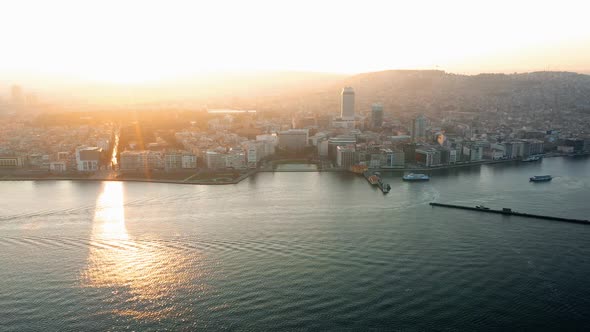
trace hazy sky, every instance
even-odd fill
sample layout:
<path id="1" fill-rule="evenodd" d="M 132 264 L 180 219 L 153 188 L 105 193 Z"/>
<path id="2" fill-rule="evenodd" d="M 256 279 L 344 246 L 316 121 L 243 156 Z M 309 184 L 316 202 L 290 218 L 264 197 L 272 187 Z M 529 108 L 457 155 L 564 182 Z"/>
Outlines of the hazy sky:
<path id="1" fill-rule="evenodd" d="M 0 73 L 56 74 L 79 78 L 111 82 L 138 82 L 171 78 L 209 72 L 243 70 L 290 70 L 353 73 L 388 69 L 423 68 L 436 68 L 459 73 L 528 71 L 533 70 L 561 70 L 590 71 L 590 1 L 561 0 L 557 1 L 522 0 L 468 1 L 394 1 L 254 0 L 232 1 L 216 0 L 206 1 L 48 0 L 0 0 Z"/>

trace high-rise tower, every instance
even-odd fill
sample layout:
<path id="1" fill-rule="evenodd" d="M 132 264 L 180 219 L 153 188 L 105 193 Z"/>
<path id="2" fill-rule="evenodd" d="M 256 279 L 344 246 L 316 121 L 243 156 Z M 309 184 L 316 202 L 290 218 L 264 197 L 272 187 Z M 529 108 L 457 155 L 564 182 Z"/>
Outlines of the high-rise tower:
<path id="1" fill-rule="evenodd" d="M 352 87 L 344 87 L 341 94 L 342 95 L 341 106 L 341 116 L 342 120 L 354 120 L 355 117 L 354 106 L 355 93 Z"/>
<path id="2" fill-rule="evenodd" d="M 418 139 L 425 137 L 426 133 L 426 118 L 422 115 L 417 116 L 412 122 L 412 141 L 415 141 L 414 142 Z"/>
<path id="3" fill-rule="evenodd" d="M 381 128 L 383 121 L 383 105 L 380 103 L 374 103 L 371 108 L 372 109 L 371 116 L 372 127 L 376 129 Z"/>

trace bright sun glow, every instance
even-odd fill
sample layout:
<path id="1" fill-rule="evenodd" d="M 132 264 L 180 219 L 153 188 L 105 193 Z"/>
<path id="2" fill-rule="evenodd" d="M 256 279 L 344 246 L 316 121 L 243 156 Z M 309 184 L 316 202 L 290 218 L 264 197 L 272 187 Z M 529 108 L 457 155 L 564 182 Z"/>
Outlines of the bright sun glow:
<path id="1" fill-rule="evenodd" d="M 2 2 L 0 17 L 0 34 L 3 52 L 0 56 L 0 72 L 19 72 L 63 75 L 78 78 L 120 83 L 131 83 L 173 78 L 209 72 L 253 70 L 298 70 L 349 73 L 398 68 L 438 68 L 453 71 L 478 72 L 482 70 L 502 71 L 551 69 L 576 70 L 590 70 L 590 27 L 587 23 L 588 2 L 575 0 L 553 1 L 525 0 L 476 1 L 472 0 L 448 1 L 327 1 L 308 0 L 286 1 L 140 1 L 25 0 Z"/>

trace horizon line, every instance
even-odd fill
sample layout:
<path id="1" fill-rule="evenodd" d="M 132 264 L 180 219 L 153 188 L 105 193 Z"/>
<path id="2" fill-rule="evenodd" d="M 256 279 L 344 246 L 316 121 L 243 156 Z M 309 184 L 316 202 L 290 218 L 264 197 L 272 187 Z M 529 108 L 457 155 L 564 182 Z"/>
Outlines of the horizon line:
<path id="1" fill-rule="evenodd" d="M 141 81 L 129 82 L 118 82 L 100 79 L 76 77 L 71 75 L 56 73 L 42 73 L 38 74 L 30 73 L 0 73 L 4 77 L 0 79 L 0 83 L 12 85 L 23 84 L 18 81 L 55 80 L 64 83 L 90 84 L 120 86 L 133 86 L 165 84 L 175 82 L 189 81 L 194 79 L 210 77 L 218 77 L 235 75 L 242 76 L 261 74 L 289 74 L 328 75 L 339 76 L 346 78 L 367 74 L 390 72 L 441 72 L 445 74 L 467 76 L 474 76 L 491 74 L 496 75 L 510 75 L 527 74 L 547 72 L 562 73 L 569 73 L 583 75 L 590 75 L 590 69 L 578 70 L 541 69 L 535 70 L 514 71 L 510 70 L 486 71 L 451 71 L 437 67 L 432 68 L 394 68 L 377 70 L 354 72 L 335 72 L 308 70 L 255 69 L 245 70 L 224 70 L 203 72 L 159 78 L 147 79 Z"/>

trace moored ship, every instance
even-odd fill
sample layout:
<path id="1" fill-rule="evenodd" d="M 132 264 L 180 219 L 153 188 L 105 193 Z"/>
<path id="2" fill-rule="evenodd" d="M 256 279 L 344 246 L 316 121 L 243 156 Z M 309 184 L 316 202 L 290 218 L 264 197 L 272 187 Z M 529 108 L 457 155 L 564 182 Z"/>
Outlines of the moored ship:
<path id="1" fill-rule="evenodd" d="M 363 174 L 364 176 L 371 185 L 377 185 L 382 192 L 386 194 L 390 191 L 391 187 L 389 184 L 383 182 L 381 176 L 382 175 L 378 172 L 365 171 Z"/>
<path id="2" fill-rule="evenodd" d="M 427 181 L 431 178 L 428 175 L 424 174 L 419 174 L 409 173 L 411 174 L 404 175 L 403 178 L 404 181 Z"/>
<path id="3" fill-rule="evenodd" d="M 364 176 L 371 185 L 377 185 L 380 179 L 379 173 L 377 172 L 374 173 L 369 171 L 365 171 L 363 174 Z"/>

